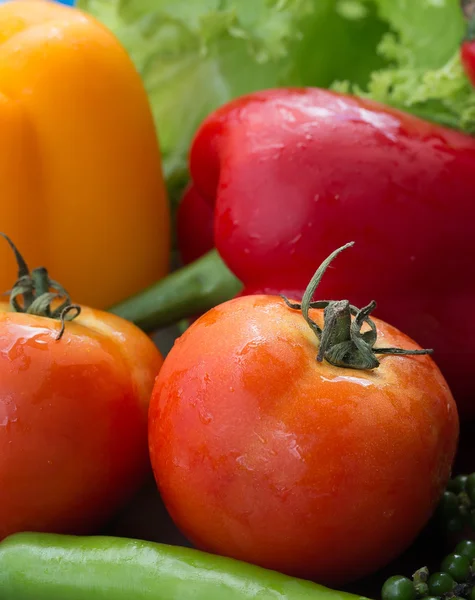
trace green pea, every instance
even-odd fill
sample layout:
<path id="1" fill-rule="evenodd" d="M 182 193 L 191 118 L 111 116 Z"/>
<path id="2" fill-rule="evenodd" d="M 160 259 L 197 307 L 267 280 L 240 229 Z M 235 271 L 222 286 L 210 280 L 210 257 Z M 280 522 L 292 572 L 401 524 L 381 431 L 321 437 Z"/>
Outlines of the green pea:
<path id="1" fill-rule="evenodd" d="M 457 494 L 465 490 L 466 484 L 468 477 L 467 475 L 459 475 L 453 479 L 450 480 L 447 486 L 447 489 Z"/>
<path id="2" fill-rule="evenodd" d="M 468 476 L 466 483 L 466 491 L 469 497 L 472 502 L 475 502 L 475 473 L 473 473 Z"/>
<path id="3" fill-rule="evenodd" d="M 454 553 L 459 555 L 466 556 L 470 560 L 475 559 L 475 540 L 464 540 L 459 542 L 455 548 Z"/>
<path id="4" fill-rule="evenodd" d="M 415 600 L 416 596 L 416 592 L 412 581 L 406 577 L 400 576 L 392 576 L 383 584 L 381 595 L 383 600 Z"/>
<path id="5" fill-rule="evenodd" d="M 467 581 L 470 573 L 470 562 L 468 557 L 458 554 L 450 554 L 444 558 L 441 564 L 441 570 L 444 572 L 449 574 L 456 582 L 461 583 Z"/>
<path id="6" fill-rule="evenodd" d="M 445 524 L 445 526 L 447 533 L 453 534 L 458 533 L 462 531 L 464 524 L 462 518 L 460 514 L 459 516 L 449 519 Z"/>
<path id="7" fill-rule="evenodd" d="M 429 578 L 428 585 L 430 594 L 436 596 L 441 596 L 451 591 L 455 585 L 455 582 L 451 576 L 447 573 L 441 572 L 432 574 Z"/>
<path id="8" fill-rule="evenodd" d="M 448 520 L 454 517 L 457 517 L 459 513 L 458 502 L 456 494 L 450 491 L 445 491 L 442 496 L 439 502 L 438 511 L 441 517 Z"/>

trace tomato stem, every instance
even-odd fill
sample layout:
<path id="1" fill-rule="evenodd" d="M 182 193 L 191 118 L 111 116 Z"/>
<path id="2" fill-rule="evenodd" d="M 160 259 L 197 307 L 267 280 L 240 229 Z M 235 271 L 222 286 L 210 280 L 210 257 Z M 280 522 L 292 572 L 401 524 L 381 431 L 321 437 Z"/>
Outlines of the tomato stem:
<path id="1" fill-rule="evenodd" d="M 397 348 L 374 348 L 377 338 L 377 331 L 376 326 L 370 315 L 376 307 L 375 301 L 360 309 L 350 304 L 348 300 L 330 301 L 325 300 L 312 302 L 313 296 L 327 268 L 342 251 L 353 246 L 355 242 L 351 242 L 334 251 L 320 266 L 311 280 L 305 292 L 301 303 L 294 303 L 282 296 L 288 307 L 295 310 L 301 310 L 303 316 L 319 341 L 319 349 L 316 361 L 321 362 L 325 359 L 334 366 L 364 370 L 377 368 L 380 364 L 375 354 L 420 355 L 430 354 L 434 351 L 430 349 L 416 350 L 408 350 Z M 309 315 L 309 309 L 324 309 L 324 325 L 323 330 Z M 363 324 L 367 325 L 369 329 L 362 333 Z"/>
<path id="2" fill-rule="evenodd" d="M 46 268 L 40 267 L 30 271 L 25 260 L 11 239 L 4 233 L 0 232 L 1 236 L 8 242 L 15 256 L 18 268 L 18 278 L 13 287 L 10 294 L 10 306 L 13 312 L 25 313 L 60 320 L 61 324 L 57 339 L 61 338 L 64 332 L 66 321 L 71 321 L 79 315 L 81 310 L 80 306 L 73 304 L 67 291 L 57 282 L 51 279 Z M 58 307 L 53 308 L 59 299 L 64 300 Z M 19 302 L 19 297 L 22 297 L 22 303 Z"/>

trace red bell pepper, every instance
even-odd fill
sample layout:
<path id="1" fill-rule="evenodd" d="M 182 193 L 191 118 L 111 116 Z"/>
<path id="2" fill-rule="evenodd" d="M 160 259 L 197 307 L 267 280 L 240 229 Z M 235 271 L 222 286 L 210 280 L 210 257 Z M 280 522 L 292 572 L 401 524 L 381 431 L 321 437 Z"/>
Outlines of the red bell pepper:
<path id="1" fill-rule="evenodd" d="M 471 320 L 475 303 L 475 205 L 472 192 L 475 173 L 475 138 L 424 121 L 373 102 L 318 89 L 275 89 L 246 96 L 227 104 L 206 119 L 195 136 L 190 155 L 192 182 L 179 215 L 182 253 L 192 258 L 214 244 L 230 270 L 244 283 L 244 294 L 274 293 L 300 299 L 316 267 L 335 248 L 353 239 L 357 243 L 346 263 L 330 270 L 319 288 L 320 298 L 350 297 L 350 302 L 361 307 L 370 301 L 369 293 L 379 300 L 376 315 L 406 332 L 420 344 L 435 350 L 434 356 L 449 382 L 463 415 L 475 416 L 475 320 Z M 151 311 L 145 325 L 160 324 L 164 306 L 161 300 L 166 281 L 146 295 L 140 311 Z M 202 282 L 224 276 L 217 252 L 203 259 L 207 272 L 200 270 Z M 124 306 L 117 313 L 141 321 Z M 199 270 L 194 262 L 180 277 L 193 268 L 195 280 Z M 181 307 L 187 304 L 180 294 Z"/>
<path id="2" fill-rule="evenodd" d="M 181 258 L 185 264 L 192 262 L 207 252 L 214 248 L 213 210 L 213 206 L 204 199 L 197 191 L 193 185 L 189 185 L 186 189 L 182 197 L 177 213 L 176 225 L 177 233 L 177 240 L 180 251 Z"/>

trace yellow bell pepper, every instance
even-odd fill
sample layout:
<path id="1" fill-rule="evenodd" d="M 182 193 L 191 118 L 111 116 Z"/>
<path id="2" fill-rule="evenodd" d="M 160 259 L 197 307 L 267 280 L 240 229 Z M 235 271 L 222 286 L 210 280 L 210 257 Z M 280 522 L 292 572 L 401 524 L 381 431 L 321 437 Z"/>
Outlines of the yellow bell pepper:
<path id="1" fill-rule="evenodd" d="M 9 235 L 35 265 L 46 264 L 53 279 L 60 280 L 74 301 L 98 308 L 105 308 L 133 294 L 166 274 L 169 261 L 170 220 L 157 140 L 148 100 L 140 78 L 126 52 L 112 34 L 92 18 L 76 9 L 43 0 L 17 0 L 0 5 L 0 229 Z M 7 244 L 0 244 L 0 293 L 6 290 L 16 276 Z"/>

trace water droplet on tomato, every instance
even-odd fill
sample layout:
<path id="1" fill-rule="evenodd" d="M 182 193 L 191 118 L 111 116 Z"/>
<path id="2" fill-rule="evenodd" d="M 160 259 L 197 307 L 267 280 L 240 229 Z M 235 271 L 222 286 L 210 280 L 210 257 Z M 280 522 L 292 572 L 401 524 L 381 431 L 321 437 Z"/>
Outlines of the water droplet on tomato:
<path id="1" fill-rule="evenodd" d="M 211 414 L 206 411 L 204 411 L 201 406 L 198 414 L 199 416 L 200 421 L 205 425 L 207 425 L 212 422 L 213 418 Z"/>
<path id="2" fill-rule="evenodd" d="M 53 331 L 46 328 L 33 327 L 24 325 L 12 324 L 8 324 L 7 331 L 3 339 L 1 353 L 12 363 L 14 363 L 15 367 L 18 371 L 24 371 L 29 368 L 32 360 L 31 353 L 26 351 L 26 348 L 47 351 L 49 343 L 53 335 Z"/>
<path id="3" fill-rule="evenodd" d="M 7 396 L 0 399 L 0 427 L 6 427 L 12 423 L 14 423 L 18 420 L 16 403 L 15 405 L 12 397 Z"/>

